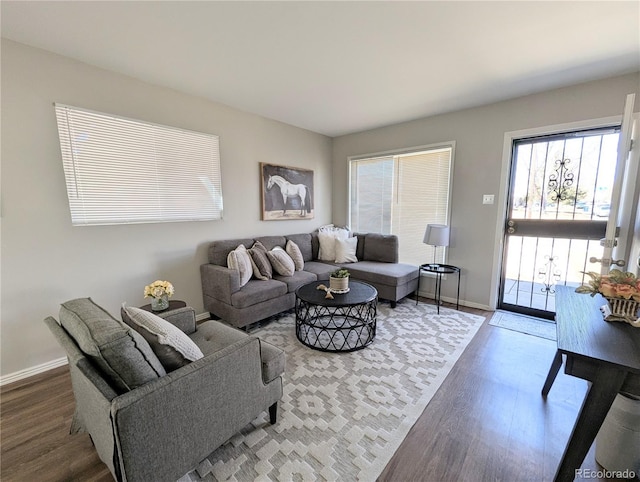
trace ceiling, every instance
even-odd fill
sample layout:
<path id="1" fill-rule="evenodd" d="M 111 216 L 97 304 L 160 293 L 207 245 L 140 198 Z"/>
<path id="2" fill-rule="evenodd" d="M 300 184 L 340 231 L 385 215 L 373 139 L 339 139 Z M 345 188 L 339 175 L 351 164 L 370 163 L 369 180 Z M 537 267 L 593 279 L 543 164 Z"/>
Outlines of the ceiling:
<path id="1" fill-rule="evenodd" d="M 640 70 L 640 2 L 556 1 L 512 2 L 358 1 L 221 2 L 207 1 L 171 1 L 43 2 L 1 1 L 1 36 L 149 82 L 192 94 L 332 137 L 512 98 L 559 87 Z"/>

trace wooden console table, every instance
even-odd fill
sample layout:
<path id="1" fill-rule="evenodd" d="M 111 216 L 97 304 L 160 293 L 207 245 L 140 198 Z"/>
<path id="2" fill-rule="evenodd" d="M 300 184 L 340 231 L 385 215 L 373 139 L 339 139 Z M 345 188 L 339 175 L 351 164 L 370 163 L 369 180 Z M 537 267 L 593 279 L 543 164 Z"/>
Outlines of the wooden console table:
<path id="1" fill-rule="evenodd" d="M 635 328 L 625 322 L 605 322 L 599 308 L 607 302 L 599 295 L 592 297 L 587 294 L 576 294 L 574 288 L 558 286 L 556 293 L 557 350 L 541 394 L 546 397 L 562 364 L 562 354 L 566 356 L 565 373 L 590 381 L 590 386 L 555 476 L 555 481 L 572 481 L 586 456 L 618 392 L 640 397 L 640 328 Z"/>

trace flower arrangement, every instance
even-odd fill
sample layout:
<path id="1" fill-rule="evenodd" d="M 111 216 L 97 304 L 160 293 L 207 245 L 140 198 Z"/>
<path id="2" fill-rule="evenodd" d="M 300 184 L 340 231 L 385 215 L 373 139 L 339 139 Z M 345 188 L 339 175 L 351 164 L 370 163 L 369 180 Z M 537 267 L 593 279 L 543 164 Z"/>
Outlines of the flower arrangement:
<path id="1" fill-rule="evenodd" d="M 632 272 L 624 272 L 613 268 L 608 275 L 603 275 L 593 272 L 585 272 L 591 279 L 588 285 L 582 285 L 576 289 L 576 293 L 589 293 L 592 297 L 599 293 L 608 298 L 615 298 L 628 300 L 632 299 L 636 301 L 640 302 L 640 281 Z"/>
<path id="2" fill-rule="evenodd" d="M 151 297 L 157 299 L 164 297 L 162 296 L 171 297 L 175 291 L 173 285 L 168 281 L 157 280 L 152 283 L 144 287 L 144 298 Z"/>

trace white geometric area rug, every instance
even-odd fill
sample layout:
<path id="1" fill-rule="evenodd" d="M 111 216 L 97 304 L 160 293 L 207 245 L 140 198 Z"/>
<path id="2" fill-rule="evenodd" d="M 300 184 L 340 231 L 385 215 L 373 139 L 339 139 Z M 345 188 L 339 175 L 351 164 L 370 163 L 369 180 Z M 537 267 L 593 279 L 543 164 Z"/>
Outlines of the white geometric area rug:
<path id="1" fill-rule="evenodd" d="M 283 382 L 283 397 L 279 404 L 277 424 L 270 426 L 266 413 L 210 455 L 198 468 L 181 478 L 179 482 L 202 481 L 375 481 L 427 405 L 483 322 L 483 317 L 441 307 L 439 316 L 434 306 L 406 299 L 393 310 L 387 303 L 379 303 L 376 338 L 373 343 L 364 349 L 349 353 L 325 353 L 305 347 L 295 338 L 295 314 L 289 313 L 275 318 L 253 334 L 281 348 L 286 352 L 286 370 Z"/>

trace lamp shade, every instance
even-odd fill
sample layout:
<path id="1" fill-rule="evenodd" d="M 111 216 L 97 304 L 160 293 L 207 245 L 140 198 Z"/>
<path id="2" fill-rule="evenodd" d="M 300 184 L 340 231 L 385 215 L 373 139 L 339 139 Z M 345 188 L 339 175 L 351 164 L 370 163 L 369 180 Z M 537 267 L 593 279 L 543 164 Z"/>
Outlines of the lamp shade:
<path id="1" fill-rule="evenodd" d="M 423 243 L 434 246 L 449 246 L 449 236 L 450 232 L 448 226 L 439 224 L 428 224 L 424 236 Z"/>

